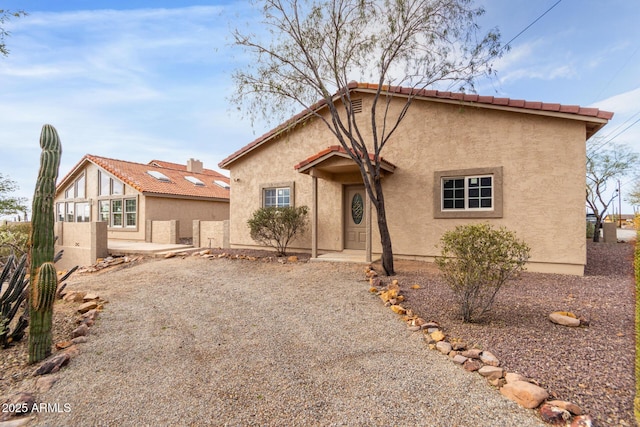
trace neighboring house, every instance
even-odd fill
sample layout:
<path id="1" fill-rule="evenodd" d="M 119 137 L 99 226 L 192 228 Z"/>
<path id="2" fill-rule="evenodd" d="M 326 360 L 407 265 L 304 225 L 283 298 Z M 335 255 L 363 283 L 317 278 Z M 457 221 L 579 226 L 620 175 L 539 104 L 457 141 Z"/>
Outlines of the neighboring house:
<path id="1" fill-rule="evenodd" d="M 635 215 L 629 214 L 624 214 L 620 215 L 616 214 L 609 214 L 604 218 L 604 222 L 614 222 L 619 223 L 621 219 L 622 224 L 631 225 L 633 225 L 634 221 Z"/>
<path id="2" fill-rule="evenodd" d="M 388 224 L 395 258 L 431 260 L 440 253 L 438 243 L 444 232 L 469 222 L 487 222 L 513 230 L 532 247 L 529 270 L 582 275 L 586 261 L 586 250 L 584 205 L 586 140 L 604 126 L 614 114 L 596 109 L 465 94 L 423 90 L 413 102 L 403 122 L 382 152 L 383 185 Z M 362 250 L 364 260 L 382 251 L 375 216 L 363 186 L 359 170 L 324 124 L 307 111 L 297 115 L 223 160 L 219 166 L 230 171 L 232 187 L 230 241 L 232 247 L 255 247 L 246 224 L 253 211 L 263 206 L 310 206 L 310 231 L 293 242 L 291 249 L 311 251 L 312 255 L 348 249 Z M 362 104 L 360 127 L 366 142 L 371 132 L 369 113 L 376 85 L 352 83 L 348 86 L 354 108 Z M 391 111 L 396 111 L 404 105 L 408 89 L 394 88 Z M 326 103 L 319 102 L 312 109 L 327 115 Z"/>
<path id="3" fill-rule="evenodd" d="M 176 239 L 184 241 L 192 238 L 193 220 L 221 221 L 229 219 L 229 178 L 215 171 L 203 168 L 202 162 L 192 159 L 183 165 L 156 160 L 143 164 L 89 155 L 85 155 L 65 177 L 60 180 L 57 186 L 55 199 L 56 221 L 71 222 L 107 222 L 108 239 L 151 241 L 150 221 L 177 221 Z"/>

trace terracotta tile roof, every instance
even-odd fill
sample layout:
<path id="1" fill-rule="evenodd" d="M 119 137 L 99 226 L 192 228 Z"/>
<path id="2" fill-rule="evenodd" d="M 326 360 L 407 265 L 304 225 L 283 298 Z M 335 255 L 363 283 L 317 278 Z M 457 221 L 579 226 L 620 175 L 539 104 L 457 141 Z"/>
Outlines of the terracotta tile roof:
<path id="1" fill-rule="evenodd" d="M 294 166 L 295 170 L 300 170 L 313 163 L 324 158 L 324 160 L 336 154 L 340 154 L 344 155 L 343 157 L 348 156 L 346 151 L 343 147 L 336 145 L 327 148 L 313 155 Z M 394 165 L 380 157 L 380 161 L 383 166 L 386 170 L 391 170 L 395 169 L 395 165 Z M 368 157 L 373 163 L 374 159 L 374 155 L 370 153 Z"/>
<path id="2" fill-rule="evenodd" d="M 230 192 L 228 188 L 224 188 L 214 182 L 214 180 L 220 180 L 229 185 L 229 179 L 223 175 L 211 170 L 206 169 L 201 173 L 188 172 L 184 166 L 168 162 L 153 161 L 148 164 L 144 164 L 96 156 L 88 154 L 58 183 L 57 192 L 67 185 L 67 180 L 76 174 L 79 170 L 83 169 L 86 162 L 91 162 L 140 192 L 149 195 L 159 195 L 178 196 L 188 198 L 200 198 L 229 200 Z M 148 171 L 160 172 L 168 178 L 170 182 L 163 182 L 149 175 Z M 204 185 L 196 185 L 184 178 L 187 176 L 192 176 L 202 181 Z"/>
<path id="3" fill-rule="evenodd" d="M 516 99 L 432 90 L 407 88 L 398 86 L 383 86 L 383 91 L 402 96 L 413 96 L 419 99 L 444 102 L 460 102 L 481 107 L 505 109 L 533 114 L 565 114 L 569 117 L 588 122 L 586 140 L 595 133 L 611 119 L 614 113 L 593 108 L 586 108 L 575 105 L 565 105 L 554 103 L 535 102 Z M 323 108 L 326 104 L 326 100 L 320 100 L 309 108 L 301 112 L 230 155 L 219 163 L 220 168 L 227 169 L 230 164 L 255 148 L 270 140 L 284 130 L 292 127 L 301 121 L 310 117 L 313 112 Z M 377 84 L 350 82 L 346 89 L 353 92 L 375 92 L 378 88 Z M 335 97 L 339 96 L 344 90 L 337 91 Z"/>

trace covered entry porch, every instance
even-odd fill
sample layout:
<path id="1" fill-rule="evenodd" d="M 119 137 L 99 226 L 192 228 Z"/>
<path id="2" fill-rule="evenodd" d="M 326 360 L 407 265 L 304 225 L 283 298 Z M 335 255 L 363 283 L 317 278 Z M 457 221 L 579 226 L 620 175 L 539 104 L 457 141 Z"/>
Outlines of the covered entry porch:
<path id="1" fill-rule="evenodd" d="M 344 261 L 369 263 L 373 262 L 372 245 L 372 205 L 371 198 L 365 188 L 359 167 L 347 152 L 341 146 L 332 146 L 312 156 L 295 166 L 296 171 L 309 175 L 312 179 L 312 201 L 310 221 L 311 231 L 311 260 L 317 260 Z M 341 210 L 339 217 L 343 220 L 341 230 L 342 251 L 332 252 L 319 255 L 318 240 L 319 232 L 318 221 L 319 204 L 318 183 L 319 179 L 340 183 L 342 190 L 342 206 L 333 206 L 333 210 Z M 395 166 L 380 158 L 380 165 L 383 176 L 394 172 Z"/>

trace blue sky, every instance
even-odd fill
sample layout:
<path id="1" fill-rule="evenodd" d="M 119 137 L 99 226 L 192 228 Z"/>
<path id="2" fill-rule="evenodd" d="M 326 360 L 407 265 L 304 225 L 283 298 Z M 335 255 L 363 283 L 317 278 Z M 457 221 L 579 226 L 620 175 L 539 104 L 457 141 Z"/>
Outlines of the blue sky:
<path id="1" fill-rule="evenodd" d="M 253 16 L 246 0 L 209 1 L 203 0 L 170 1 L 18 0 L 0 2 L 0 8 L 27 11 L 29 16 L 11 21 L 6 27 L 12 34 L 6 41 L 11 55 L 0 59 L 0 172 L 11 177 L 20 185 L 19 196 L 32 196 L 39 160 L 38 139 L 42 125 L 49 122 L 58 129 L 64 147 L 60 173 L 63 177 L 86 153 L 144 163 L 154 159 L 184 163 L 190 156 L 202 160 L 206 167 L 217 169 L 217 162 L 270 129 L 265 123 L 256 123 L 254 129 L 227 101 L 234 88 L 230 72 L 246 63 L 246 58 L 230 44 L 229 29 L 246 24 Z M 598 135 L 628 144 L 640 153 L 640 124 L 631 125 L 640 117 L 640 10 L 633 0 L 563 0 L 512 43 L 512 50 L 496 63 L 497 79 L 481 81 L 475 86 L 479 94 L 594 107 L 615 112 L 614 119 Z M 487 12 L 480 22 L 484 29 L 498 26 L 506 43 L 558 1 L 554 0 L 479 0 Z M 632 185 L 624 178 L 623 192 Z"/>

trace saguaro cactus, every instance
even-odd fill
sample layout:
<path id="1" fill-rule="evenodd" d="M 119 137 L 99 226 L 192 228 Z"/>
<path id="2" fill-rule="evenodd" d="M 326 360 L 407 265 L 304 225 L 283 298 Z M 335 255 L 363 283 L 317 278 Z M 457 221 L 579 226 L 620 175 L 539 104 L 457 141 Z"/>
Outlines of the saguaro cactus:
<path id="1" fill-rule="evenodd" d="M 61 152 L 61 144 L 56 130 L 53 126 L 45 124 L 42 129 L 40 140 L 41 150 L 40 167 L 32 204 L 32 226 L 29 244 L 30 270 L 30 280 L 31 284 L 29 304 L 30 310 L 29 339 L 29 363 L 34 363 L 44 359 L 51 354 L 53 305 L 57 283 L 56 270 L 53 264 L 54 258 L 54 207 L 55 185 L 58 174 Z"/>

